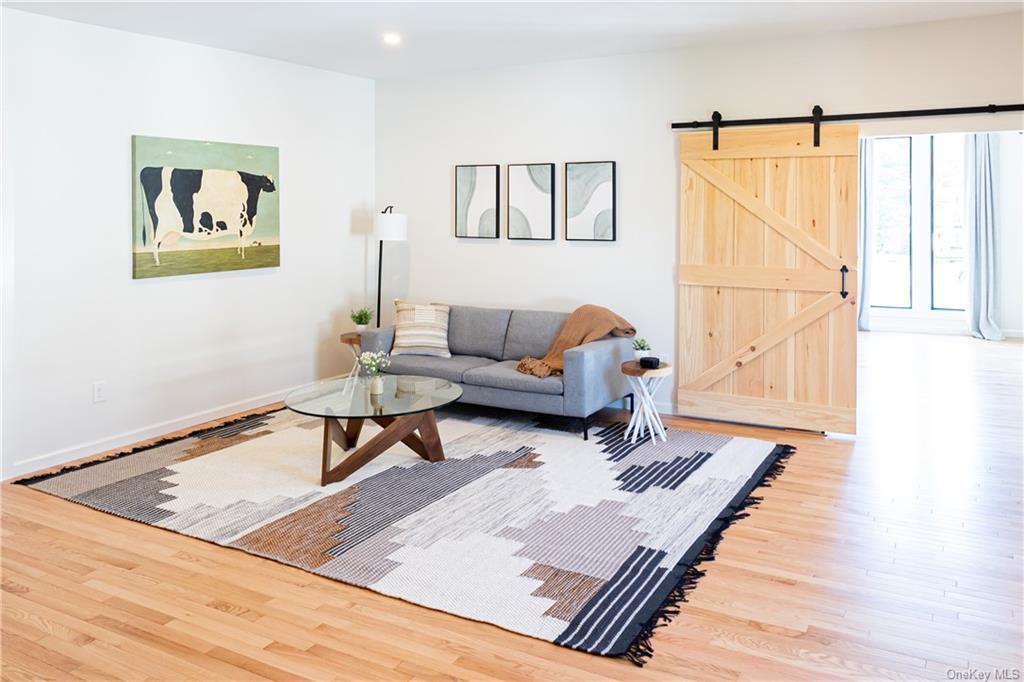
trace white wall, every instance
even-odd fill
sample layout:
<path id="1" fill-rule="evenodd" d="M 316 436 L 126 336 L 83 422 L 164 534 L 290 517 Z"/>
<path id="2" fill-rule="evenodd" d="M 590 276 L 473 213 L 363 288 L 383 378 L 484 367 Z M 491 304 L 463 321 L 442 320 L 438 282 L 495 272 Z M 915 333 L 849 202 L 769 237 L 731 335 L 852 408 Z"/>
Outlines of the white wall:
<path id="1" fill-rule="evenodd" d="M 342 371 L 349 362 L 336 334 L 351 327 L 346 314 L 365 298 L 366 217 L 372 210 L 374 174 L 374 85 L 371 81 L 306 67 L 3 9 L 3 181 L 3 472 L 6 477 L 275 400 L 289 387 Z M 131 136 L 135 134 L 271 145 L 280 149 L 281 268 L 135 281 L 131 279 Z M 106 380 L 107 402 L 92 404 L 92 382 Z"/>
<path id="2" fill-rule="evenodd" d="M 705 119 L 716 109 L 729 118 L 807 114 L 815 103 L 830 113 L 1019 102 L 1024 100 L 1021 16 L 1017 14 L 815 37 L 575 61 L 420 78 L 380 81 L 377 87 L 377 198 L 410 215 L 410 242 L 394 247 L 384 294 L 423 300 L 569 310 L 583 302 L 601 303 L 623 314 L 669 359 L 675 356 L 675 328 L 690 321 L 677 319 L 674 279 L 677 245 L 678 172 L 670 121 Z M 558 162 L 558 226 L 562 232 L 562 162 L 609 159 L 618 161 L 618 243 L 521 242 L 454 239 L 451 225 L 454 164 Z M 1022 128 L 1019 115 L 873 122 L 862 126 L 864 134 Z M 670 386 L 659 397 L 668 408 Z"/>

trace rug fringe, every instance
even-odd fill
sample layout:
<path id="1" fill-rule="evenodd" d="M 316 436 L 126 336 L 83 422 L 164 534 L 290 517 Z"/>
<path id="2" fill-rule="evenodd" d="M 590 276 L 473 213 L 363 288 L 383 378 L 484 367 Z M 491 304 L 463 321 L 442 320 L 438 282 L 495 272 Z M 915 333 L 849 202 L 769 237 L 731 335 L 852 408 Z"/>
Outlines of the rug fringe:
<path id="1" fill-rule="evenodd" d="M 656 629 L 669 624 L 681 611 L 680 604 L 687 601 L 688 592 L 696 587 L 698 581 L 706 572 L 698 567 L 701 563 L 713 561 L 724 532 L 735 522 L 749 516 L 748 510 L 759 505 L 763 498 L 750 492 L 739 504 L 727 507 L 727 516 L 718 518 L 720 524 L 716 529 L 705 534 L 707 538 L 699 554 L 690 564 L 661 605 L 644 625 L 626 652 L 618 656 L 640 667 L 644 666 L 654 655 L 651 639 Z M 778 444 L 769 455 L 775 459 L 756 483 L 753 490 L 764 487 L 770 487 L 772 483 L 784 470 L 788 460 L 795 451 L 795 446 Z"/>
<path id="2" fill-rule="evenodd" d="M 11 483 L 21 485 L 30 485 L 64 474 L 93 466 L 192 437 L 200 436 L 215 430 L 256 418 L 261 418 L 287 408 L 276 408 L 265 412 L 246 415 L 219 424 L 215 426 L 198 429 L 181 436 L 164 438 L 149 444 L 114 453 L 104 457 L 79 464 L 67 465 L 56 471 L 38 474 L 18 479 Z"/>

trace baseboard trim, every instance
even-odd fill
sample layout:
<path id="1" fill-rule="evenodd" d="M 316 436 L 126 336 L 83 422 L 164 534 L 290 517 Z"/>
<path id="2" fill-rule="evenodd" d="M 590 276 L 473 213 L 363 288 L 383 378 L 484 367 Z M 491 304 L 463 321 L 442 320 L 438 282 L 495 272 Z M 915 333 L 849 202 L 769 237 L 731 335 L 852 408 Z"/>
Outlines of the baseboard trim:
<path id="1" fill-rule="evenodd" d="M 6 480 L 19 477 L 32 472 L 45 469 L 110 450 L 129 446 L 139 442 L 165 435 L 169 433 L 241 412 L 257 408 L 282 400 L 288 393 L 304 384 L 294 386 L 157 423 L 141 428 L 21 460 L 4 466 L 3 477 Z"/>

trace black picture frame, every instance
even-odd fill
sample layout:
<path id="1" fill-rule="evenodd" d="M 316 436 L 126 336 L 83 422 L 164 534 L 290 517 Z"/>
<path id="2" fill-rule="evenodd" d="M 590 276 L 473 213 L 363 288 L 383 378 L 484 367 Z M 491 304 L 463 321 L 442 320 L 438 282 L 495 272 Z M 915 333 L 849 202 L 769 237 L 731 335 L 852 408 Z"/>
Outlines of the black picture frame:
<path id="1" fill-rule="evenodd" d="M 506 228 L 506 239 L 520 241 L 555 241 L 556 227 L 556 216 L 555 183 L 556 179 L 555 170 L 555 163 L 518 163 L 516 164 L 507 164 L 506 173 L 506 219 L 509 224 Z M 547 166 L 551 184 L 549 217 L 550 223 L 549 236 L 541 237 L 516 237 L 512 235 L 511 224 L 513 203 L 513 199 L 511 186 L 512 168 L 519 167 L 530 167 L 533 166 Z"/>
<path id="2" fill-rule="evenodd" d="M 582 162 L 565 162 L 563 177 L 564 210 L 563 212 L 565 241 L 612 242 L 617 241 L 617 170 L 615 161 L 586 161 Z M 612 189 L 611 204 L 611 239 L 582 238 L 570 236 L 570 228 L 568 211 L 571 192 L 569 181 L 570 166 L 599 164 L 610 165 Z"/>
<path id="3" fill-rule="evenodd" d="M 500 201 L 500 185 L 501 169 L 500 164 L 460 164 L 455 166 L 454 187 L 453 205 L 455 210 L 453 216 L 453 231 L 456 238 L 471 239 L 500 239 L 501 220 Z M 494 190 L 495 231 L 493 235 L 481 235 L 459 234 L 458 224 L 459 218 L 459 168 L 493 168 L 495 173 Z"/>

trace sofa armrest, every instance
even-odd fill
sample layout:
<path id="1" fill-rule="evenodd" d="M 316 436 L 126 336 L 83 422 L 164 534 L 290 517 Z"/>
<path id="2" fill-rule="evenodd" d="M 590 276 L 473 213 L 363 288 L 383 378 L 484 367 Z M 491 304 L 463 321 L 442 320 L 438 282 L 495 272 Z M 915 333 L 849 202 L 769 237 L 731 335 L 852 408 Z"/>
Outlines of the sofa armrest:
<path id="1" fill-rule="evenodd" d="M 365 331 L 360 334 L 360 346 L 362 351 L 379 351 L 390 352 L 393 345 L 395 328 L 392 326 Z"/>
<path id="2" fill-rule="evenodd" d="M 563 411 L 567 416 L 586 417 L 613 402 L 621 399 L 630 393 L 628 382 L 621 371 L 621 364 L 631 358 L 632 338 L 620 337 L 610 337 L 565 350 L 563 355 L 564 367 L 563 383 L 564 399 Z"/>

